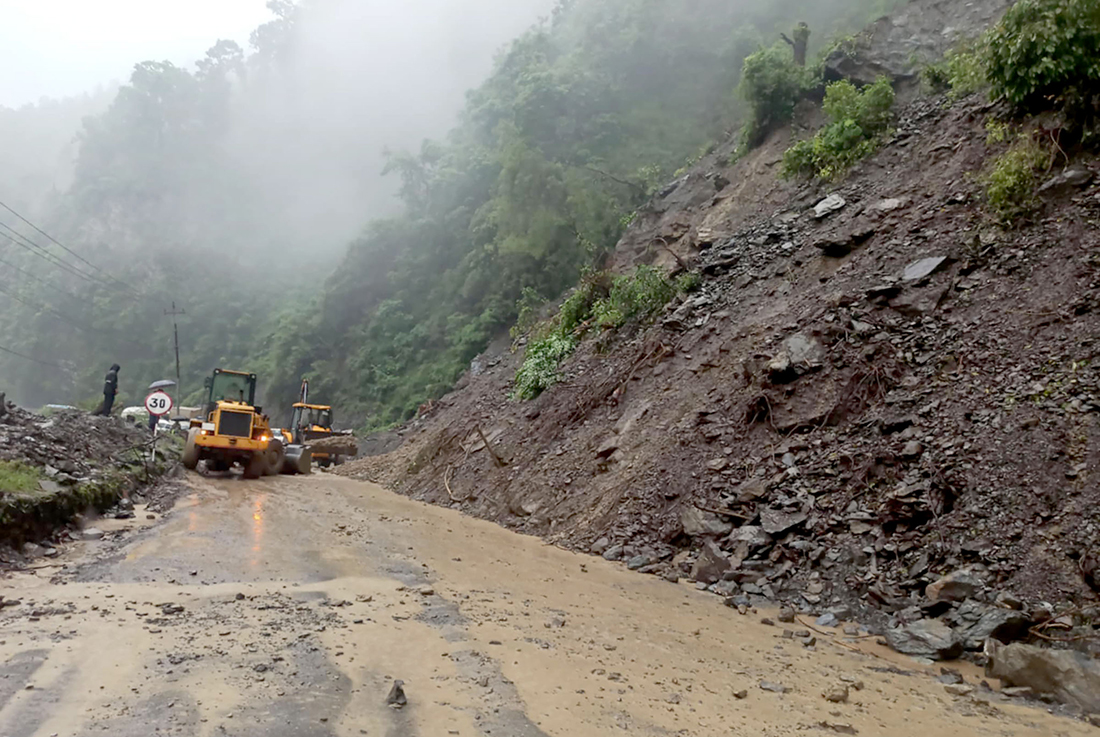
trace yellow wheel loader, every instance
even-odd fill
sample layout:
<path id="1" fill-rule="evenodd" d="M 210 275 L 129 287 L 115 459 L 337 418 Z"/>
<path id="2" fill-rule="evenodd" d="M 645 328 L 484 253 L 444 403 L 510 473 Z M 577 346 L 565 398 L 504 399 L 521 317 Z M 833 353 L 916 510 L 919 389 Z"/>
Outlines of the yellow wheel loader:
<path id="1" fill-rule="evenodd" d="M 347 457 L 356 455 L 357 447 L 354 436 L 348 431 L 337 431 L 333 429 L 333 414 L 331 405 L 308 404 L 308 380 L 303 379 L 299 400 L 293 407 L 290 427 L 280 432 L 288 447 L 295 446 L 311 449 L 312 460 L 319 466 L 323 468 L 342 464 Z"/>
<path id="2" fill-rule="evenodd" d="M 286 472 L 309 473 L 311 456 L 308 449 L 290 445 L 272 430 L 268 418 L 255 403 L 257 374 L 218 369 L 203 383 L 207 391 L 207 402 L 199 416 L 191 420 L 182 461 L 186 468 L 193 470 L 203 461 L 210 471 L 227 471 L 236 463 L 242 467 L 246 479 Z"/>

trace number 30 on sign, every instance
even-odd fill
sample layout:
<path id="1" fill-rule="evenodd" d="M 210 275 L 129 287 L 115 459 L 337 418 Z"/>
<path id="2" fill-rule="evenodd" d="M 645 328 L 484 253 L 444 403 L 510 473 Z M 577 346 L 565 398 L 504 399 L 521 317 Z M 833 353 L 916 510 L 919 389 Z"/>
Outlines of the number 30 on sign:
<path id="1" fill-rule="evenodd" d="M 157 391 L 148 395 L 145 401 L 145 406 L 151 415 L 164 415 L 169 413 L 173 405 L 171 397 L 166 393 L 161 391 Z"/>

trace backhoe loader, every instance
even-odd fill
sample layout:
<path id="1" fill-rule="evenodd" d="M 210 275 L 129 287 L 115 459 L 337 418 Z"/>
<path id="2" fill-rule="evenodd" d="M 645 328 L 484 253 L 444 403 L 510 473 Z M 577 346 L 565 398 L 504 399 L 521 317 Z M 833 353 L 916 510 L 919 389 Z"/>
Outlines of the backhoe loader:
<path id="1" fill-rule="evenodd" d="M 267 417 L 255 403 L 257 374 L 218 369 L 203 383 L 207 391 L 207 401 L 199 416 L 191 420 L 182 461 L 186 468 L 194 470 L 202 460 L 211 471 L 228 471 L 235 462 L 242 467 L 244 477 L 252 479 L 285 472 L 309 473 L 311 456 L 308 448 L 290 444 L 273 432 Z"/>
<path id="2" fill-rule="evenodd" d="M 319 467 L 342 464 L 346 457 L 353 456 L 357 453 L 356 441 L 350 431 L 337 431 L 333 429 L 333 414 L 331 405 L 309 404 L 308 399 L 309 388 L 308 380 L 303 379 L 298 402 L 293 405 L 292 417 L 290 427 L 281 431 L 283 437 L 288 446 L 292 445 L 308 447 L 312 452 L 312 458 Z"/>

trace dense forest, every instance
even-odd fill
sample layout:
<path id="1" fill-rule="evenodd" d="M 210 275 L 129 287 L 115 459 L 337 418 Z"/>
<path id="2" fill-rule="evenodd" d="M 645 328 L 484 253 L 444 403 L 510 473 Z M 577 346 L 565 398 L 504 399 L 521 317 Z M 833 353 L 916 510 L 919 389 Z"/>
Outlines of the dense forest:
<path id="1" fill-rule="evenodd" d="M 41 154 L 39 180 L 31 167 L 0 187 L 0 268 L 0 389 L 27 403 L 95 401 L 106 365 L 123 363 L 122 402 L 138 401 L 149 381 L 173 376 L 171 302 L 187 311 L 180 319 L 184 393 L 192 401 L 212 366 L 248 368 L 261 374 L 268 409 L 290 404 L 302 376 L 311 376 L 315 394 L 340 406 L 345 423 L 376 427 L 404 419 L 422 402 L 445 392 L 490 340 L 515 322 L 519 304 L 554 299 L 611 250 L 635 210 L 660 186 L 710 144 L 737 131 L 746 112 L 736 92 L 743 58 L 805 20 L 812 30 L 812 54 L 897 4 L 894 0 L 826 0 L 812 5 L 786 0 L 558 0 L 540 20 L 502 48 L 488 73 L 459 52 L 416 54 L 415 70 L 395 82 L 392 70 L 361 52 L 346 2 L 271 0 L 272 20 L 254 31 L 249 48 L 220 41 L 192 69 L 154 61 L 140 63 L 109 104 L 89 110 L 63 178 L 50 173 L 68 140 Z M 531 8 L 497 25 L 501 39 L 488 38 L 482 22 L 456 26 L 454 42 L 498 46 L 538 16 Z M 16 131 L 30 111 L 0 111 L 0 162 L 28 145 Z M 391 63 L 399 65 L 417 30 L 410 25 L 404 38 L 378 39 Z M 507 5 L 486 2 L 486 14 Z M 357 18 L 364 34 L 373 19 Z M 453 4 L 436 0 L 440 15 Z"/>

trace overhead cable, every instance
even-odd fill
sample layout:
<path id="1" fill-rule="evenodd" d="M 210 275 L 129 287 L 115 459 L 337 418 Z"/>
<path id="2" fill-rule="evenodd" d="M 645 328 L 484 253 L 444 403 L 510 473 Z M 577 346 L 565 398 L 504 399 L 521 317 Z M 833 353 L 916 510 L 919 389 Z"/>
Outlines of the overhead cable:
<path id="1" fill-rule="evenodd" d="M 44 361 L 7 348 L 3 346 L 0 346 L 0 352 L 16 356 L 34 363 L 46 366 L 57 368 L 63 370 L 68 370 L 67 368 L 58 364 Z"/>

